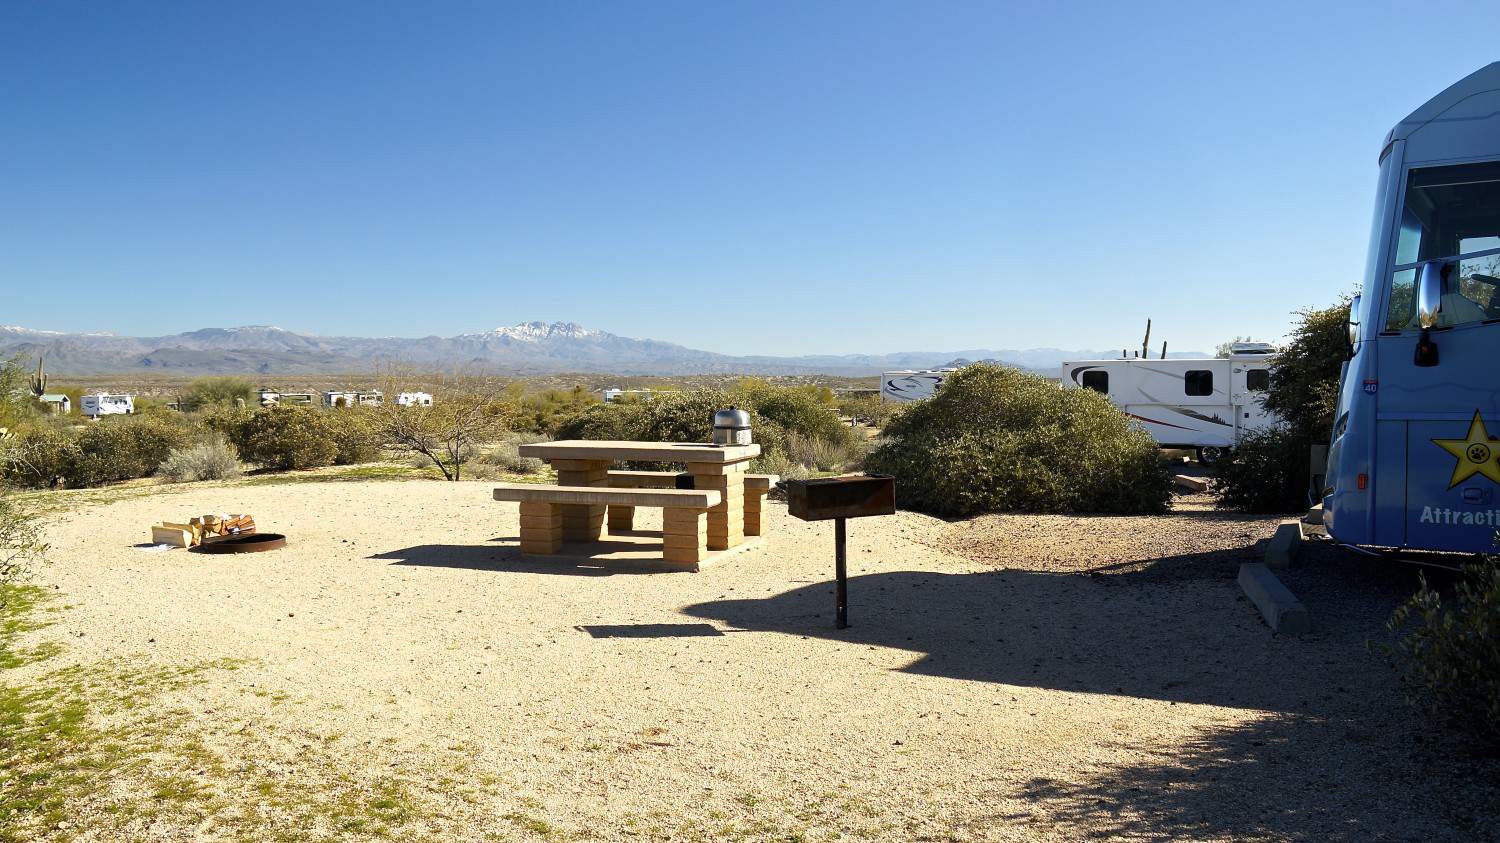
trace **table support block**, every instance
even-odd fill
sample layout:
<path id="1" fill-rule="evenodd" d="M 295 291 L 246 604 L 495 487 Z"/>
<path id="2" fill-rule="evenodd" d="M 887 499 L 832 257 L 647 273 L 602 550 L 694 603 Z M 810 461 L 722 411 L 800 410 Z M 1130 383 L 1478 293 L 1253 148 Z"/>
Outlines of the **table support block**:
<path id="1" fill-rule="evenodd" d="M 606 507 L 602 505 L 585 505 L 565 504 L 559 506 L 562 513 L 562 533 L 564 541 L 575 542 L 592 542 L 600 540 L 603 530 Z M 559 486 L 608 486 L 608 462 L 590 463 L 555 460 Z"/>
<path id="2" fill-rule="evenodd" d="M 559 552 L 563 539 L 563 526 L 560 505 L 541 502 L 522 502 L 520 506 L 520 549 L 522 553 L 533 555 L 547 555 Z"/>
<path id="3" fill-rule="evenodd" d="M 616 505 L 609 505 L 607 519 L 609 533 L 618 533 L 629 532 L 633 530 L 633 520 L 635 507 Z"/>

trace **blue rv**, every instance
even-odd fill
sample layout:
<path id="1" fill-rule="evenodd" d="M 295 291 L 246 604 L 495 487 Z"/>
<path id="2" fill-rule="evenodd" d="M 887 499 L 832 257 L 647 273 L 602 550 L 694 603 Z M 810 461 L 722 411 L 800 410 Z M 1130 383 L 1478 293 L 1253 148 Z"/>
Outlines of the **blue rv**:
<path id="1" fill-rule="evenodd" d="M 1468 76 L 1431 99 L 1391 130 L 1379 154 L 1380 172 L 1362 295 L 1354 298 L 1349 327 L 1351 355 L 1344 369 L 1329 453 L 1323 517 L 1331 537 L 1346 545 L 1468 553 L 1500 553 L 1500 295 L 1500 65 L 1498 61 Z"/>

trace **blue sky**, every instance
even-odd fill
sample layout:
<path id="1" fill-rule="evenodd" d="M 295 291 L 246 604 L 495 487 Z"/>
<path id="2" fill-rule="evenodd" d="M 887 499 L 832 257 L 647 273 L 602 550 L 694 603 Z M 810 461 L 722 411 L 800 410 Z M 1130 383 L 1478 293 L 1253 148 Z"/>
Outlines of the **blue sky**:
<path id="1" fill-rule="evenodd" d="M 1394 123 L 1443 87 L 1495 58 L 1471 34 L 1500 26 L 1500 6 L 1490 3 L 1083 4 L 917 3 L 47 3 L 0 6 L 0 325 L 157 335 L 202 327 L 265 323 L 321 334 L 444 336 L 540 318 L 733 353 L 826 353 L 1031 347 L 1110 348 L 1137 343 L 1146 317 L 1175 349 L 1206 349 L 1234 335 L 1276 339 L 1297 307 L 1327 304 L 1360 280 L 1380 141 Z"/>

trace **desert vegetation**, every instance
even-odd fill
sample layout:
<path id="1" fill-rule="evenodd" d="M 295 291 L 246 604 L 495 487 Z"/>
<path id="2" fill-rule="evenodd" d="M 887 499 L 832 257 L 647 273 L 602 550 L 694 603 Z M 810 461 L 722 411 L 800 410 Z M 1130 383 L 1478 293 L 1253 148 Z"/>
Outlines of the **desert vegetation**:
<path id="1" fill-rule="evenodd" d="M 1164 512 L 1171 495 L 1170 479 L 1153 439 L 1103 396 L 1090 390 L 1062 390 L 1047 378 L 1000 366 L 979 364 L 952 374 L 933 398 L 909 404 L 894 416 L 884 431 L 886 439 L 866 460 L 866 469 L 895 476 L 899 502 L 906 507 L 940 515 L 959 516 L 1006 511 L 1132 513 Z"/>
<path id="2" fill-rule="evenodd" d="M 546 464 L 519 456 L 518 445 L 549 438 L 631 438 L 700 442 L 709 439 L 713 412 L 734 404 L 750 410 L 764 452 L 756 468 L 792 478 L 856 469 L 867 449 L 865 437 L 849 429 L 830 387 L 812 383 L 787 384 L 763 379 L 736 379 L 725 388 L 661 389 L 650 397 L 607 404 L 581 386 L 564 389 L 528 389 L 519 382 L 478 376 L 386 373 L 381 383 L 390 398 L 418 383 L 436 396 L 432 406 L 323 407 L 299 405 L 255 407 L 250 381 L 231 377 L 200 378 L 177 391 L 179 411 L 167 409 L 165 402 L 139 400 L 137 414 L 89 420 L 49 414 L 30 394 L 26 384 L 30 369 L 19 360 L 0 367 L 0 385 L 7 397 L 0 405 L 7 432 L 0 444 L 0 477 L 13 486 L 27 488 L 85 488 L 150 477 L 166 482 L 231 479 L 246 471 L 268 473 L 393 461 L 451 480 L 543 474 Z"/>
<path id="3" fill-rule="evenodd" d="M 1349 353 L 1345 333 L 1350 301 L 1346 298 L 1327 308 L 1298 311 L 1290 342 L 1276 357 L 1271 367 L 1270 387 L 1263 405 L 1284 420 L 1280 425 L 1247 435 L 1230 455 L 1215 466 L 1215 488 L 1221 507 L 1260 513 L 1294 512 L 1308 508 L 1307 484 L 1310 449 L 1315 444 L 1327 444 L 1332 431 L 1341 368 Z"/>
<path id="4" fill-rule="evenodd" d="M 781 387 L 759 379 L 743 379 L 728 389 L 697 389 L 659 394 L 647 400 L 629 400 L 591 406 L 558 427 L 557 437 L 571 439 L 612 439 L 681 442 L 707 441 L 711 438 L 713 414 L 732 405 L 749 412 L 754 439 L 762 447 L 762 454 L 753 464 L 753 469 L 790 478 L 805 477 L 812 473 L 854 470 L 860 466 L 866 450 L 865 439 L 850 429 L 840 418 L 830 390 L 815 386 Z"/>

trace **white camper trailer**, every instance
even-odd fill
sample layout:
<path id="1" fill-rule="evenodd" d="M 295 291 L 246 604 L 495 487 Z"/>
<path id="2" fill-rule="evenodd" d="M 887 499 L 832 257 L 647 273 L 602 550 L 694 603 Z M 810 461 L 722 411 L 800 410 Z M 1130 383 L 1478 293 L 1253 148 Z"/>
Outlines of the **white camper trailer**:
<path id="1" fill-rule="evenodd" d="M 883 400 L 897 402 L 907 402 L 930 398 L 948 375 L 956 371 L 956 367 L 931 370 L 905 370 L 882 373 L 880 393 Z"/>
<path id="2" fill-rule="evenodd" d="M 104 415 L 125 414 L 133 414 L 133 396 L 125 394 L 98 393 L 85 395 L 81 398 L 81 415 L 96 419 Z"/>
<path id="3" fill-rule="evenodd" d="M 416 392 L 403 392 L 399 393 L 396 399 L 396 404 L 403 407 L 420 406 L 431 406 L 433 402 L 433 397 L 429 393 L 418 391 Z"/>
<path id="4" fill-rule="evenodd" d="M 1214 463 L 1237 444 L 1245 432 L 1274 425 L 1278 420 L 1261 403 L 1268 387 L 1274 347 L 1263 343 L 1233 343 L 1229 358 L 1179 358 L 1165 359 L 1131 358 L 1063 362 L 1062 383 L 1065 388 L 1087 388 L 1100 392 L 1132 418 L 1140 422 L 1162 447 L 1195 448 L 1202 463 Z"/>

